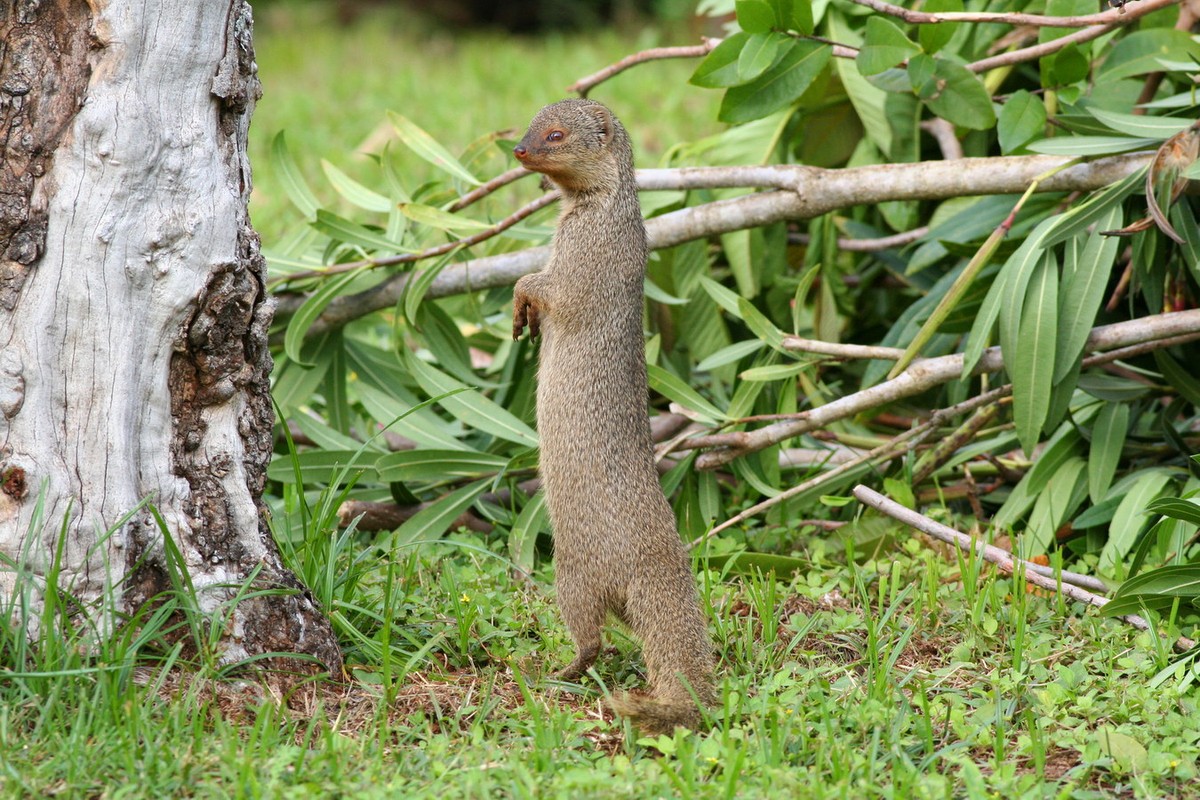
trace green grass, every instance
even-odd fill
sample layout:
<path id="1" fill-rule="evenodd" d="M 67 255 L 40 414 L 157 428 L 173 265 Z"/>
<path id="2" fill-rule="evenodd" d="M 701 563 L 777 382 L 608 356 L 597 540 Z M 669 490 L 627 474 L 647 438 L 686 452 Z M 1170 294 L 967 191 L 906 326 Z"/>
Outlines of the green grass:
<path id="1" fill-rule="evenodd" d="M 697 43 L 699 35 L 683 26 L 676 32 L 652 28 L 527 38 L 484 32 L 453 33 L 425 27 L 421 20 L 402 11 L 374 13 L 345 28 L 333 24 L 328 5 L 276 4 L 261 9 L 256 20 L 256 54 L 264 93 L 252 121 L 250 148 L 255 188 L 251 206 L 253 221 L 268 246 L 303 220 L 285 198 L 269 157 L 271 140 L 282 129 L 319 199 L 332 205 L 336 197 L 320 171 L 323 158 L 360 180 L 378 185 L 378 172 L 360 151 L 378 152 L 389 137 L 385 113 L 392 111 L 410 118 L 456 154 L 487 134 L 508 129 L 522 131 L 539 107 L 564 97 L 566 86 L 632 52 L 651 46 Z M 715 120 L 721 93 L 685 86 L 695 60 L 669 60 L 647 63 L 599 86 L 590 96 L 611 105 L 630 128 L 640 166 L 654 166 L 670 145 L 714 133 L 722 128 Z M 494 147 L 486 166 L 497 173 L 516 165 L 509 152 Z M 417 176 L 432 175 L 429 166 L 414 157 L 400 162 Z"/>

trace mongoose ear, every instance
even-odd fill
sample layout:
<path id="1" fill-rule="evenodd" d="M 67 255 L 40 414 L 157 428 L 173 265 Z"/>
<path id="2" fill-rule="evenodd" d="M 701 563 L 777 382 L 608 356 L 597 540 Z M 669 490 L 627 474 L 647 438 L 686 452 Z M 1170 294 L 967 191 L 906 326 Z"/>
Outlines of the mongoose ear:
<path id="1" fill-rule="evenodd" d="M 589 109 L 601 126 L 601 135 L 606 142 L 610 140 L 613 132 L 613 117 L 610 111 L 605 107 L 601 105 L 593 105 Z"/>

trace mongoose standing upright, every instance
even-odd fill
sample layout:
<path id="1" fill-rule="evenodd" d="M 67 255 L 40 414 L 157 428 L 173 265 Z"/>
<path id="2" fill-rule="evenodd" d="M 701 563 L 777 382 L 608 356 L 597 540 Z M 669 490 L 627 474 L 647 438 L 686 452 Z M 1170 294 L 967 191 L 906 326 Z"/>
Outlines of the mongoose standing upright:
<path id="1" fill-rule="evenodd" d="M 563 206 L 548 265 L 540 272 L 520 278 L 514 289 L 514 339 L 528 326 L 532 337 L 541 334 L 537 403 L 541 474 L 554 537 L 558 605 L 577 646 L 577 656 L 558 676 L 572 681 L 593 665 L 601 647 L 601 628 L 610 612 L 641 638 L 652 698 L 625 696 L 615 701 L 616 711 L 631 717 L 646 733 L 668 732 L 678 725 L 693 727 L 702 719 L 696 701 L 709 706 L 713 701 L 711 648 L 689 560 L 655 469 L 647 409 L 648 391 L 643 328 L 643 283 L 648 247 L 636 189 L 631 142 L 624 128 L 605 106 L 589 100 L 567 99 L 541 109 L 513 153 L 527 169 L 545 174 L 563 193 Z"/>

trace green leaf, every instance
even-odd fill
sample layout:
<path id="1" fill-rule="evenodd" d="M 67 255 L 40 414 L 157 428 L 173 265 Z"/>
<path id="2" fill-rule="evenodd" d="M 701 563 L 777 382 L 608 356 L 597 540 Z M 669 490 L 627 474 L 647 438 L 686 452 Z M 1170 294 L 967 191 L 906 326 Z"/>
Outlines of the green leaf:
<path id="1" fill-rule="evenodd" d="M 813 0 L 776 0 L 778 15 L 777 23 L 780 28 L 795 30 L 805 35 L 813 35 L 814 28 Z"/>
<path id="2" fill-rule="evenodd" d="M 493 226 L 488 223 L 438 209 L 428 205 L 416 203 L 399 203 L 398 208 L 404 215 L 415 222 L 440 230 L 449 232 L 456 235 L 471 234 L 489 229 Z"/>
<path id="3" fill-rule="evenodd" d="M 406 349 L 401 349 L 402 358 L 407 369 L 424 391 L 431 396 L 438 395 L 458 389 L 467 390 L 440 400 L 439 404 L 453 416 L 474 429 L 526 446 L 536 446 L 538 442 L 537 435 L 530 427 L 502 407 L 475 390 L 471 389 L 432 366 L 426 363 Z"/>
<path id="4" fill-rule="evenodd" d="M 901 28 L 883 15 L 873 15 L 867 18 L 864 42 L 855 60 L 860 72 L 864 75 L 875 75 L 900 64 L 922 50 L 906 36 Z"/>
<path id="5" fill-rule="evenodd" d="M 699 372 L 706 372 L 740 360 L 748 355 L 760 351 L 766 345 L 762 340 L 754 339 L 731 344 L 719 350 L 701 361 L 696 365 L 695 370 Z"/>
<path id="6" fill-rule="evenodd" d="M 789 556 L 746 551 L 737 553 L 712 555 L 703 560 L 708 568 L 725 570 L 734 574 L 759 575 L 772 572 L 781 577 L 789 577 L 812 569 L 812 564 L 810 560 Z"/>
<path id="7" fill-rule="evenodd" d="M 706 88 L 726 88 L 739 85 L 742 81 L 739 75 L 738 68 L 741 51 L 750 38 L 750 34 L 740 32 L 727 37 L 710 52 L 696 69 L 688 81 L 694 85 Z"/>
<path id="8" fill-rule="evenodd" d="M 1055 138 L 1045 139 L 1028 144 L 1026 148 L 1032 152 L 1051 155 L 1084 156 L 1095 156 L 1110 155 L 1156 147 L 1159 143 L 1158 139 L 1109 136 L 1061 136 Z"/>
<path id="9" fill-rule="evenodd" d="M 1136 542 L 1139 535 L 1149 523 L 1144 514 L 1145 508 L 1167 488 L 1173 476 L 1167 470 L 1148 470 L 1138 477 L 1117 507 L 1109 529 L 1109 537 L 1100 554 L 1099 569 L 1105 572 L 1124 559 Z"/>
<path id="10" fill-rule="evenodd" d="M 1120 182 L 1113 184 L 1094 194 L 1081 204 L 1070 209 L 1051 221 L 1050 228 L 1046 231 L 1044 246 L 1048 247 L 1070 238 L 1092 226 L 1097 220 L 1108 214 L 1111 207 L 1119 203 L 1144 184 L 1145 167 L 1132 173 Z"/>
<path id="11" fill-rule="evenodd" d="M 918 25 L 918 36 L 921 47 L 926 53 L 933 54 L 946 45 L 953 37 L 959 27 L 959 23 L 940 22 L 936 24 Z M 923 12 L 931 13 L 952 12 L 961 12 L 964 8 L 962 0 L 926 0 L 920 7 Z"/>
<path id="12" fill-rule="evenodd" d="M 1169 58 L 1183 60 L 1195 55 L 1200 49 L 1187 32 L 1167 27 L 1154 27 L 1129 34 L 1116 42 L 1100 67 L 1097 77 L 1098 82 L 1110 83 L 1123 78 L 1155 72 L 1163 70 L 1162 60 Z"/>
<path id="13" fill-rule="evenodd" d="M 471 185 L 477 186 L 482 183 L 441 145 L 432 137 L 408 118 L 390 111 L 389 118 L 400 140 L 418 156 L 434 166 Z"/>
<path id="14" fill-rule="evenodd" d="M 736 293 L 726 287 L 706 276 L 701 276 L 699 281 L 700 285 L 719 306 L 728 313 L 738 319 L 742 319 L 740 305 L 741 297 Z"/>
<path id="15" fill-rule="evenodd" d="M 738 297 L 738 308 L 742 319 L 756 335 L 774 349 L 783 351 L 783 344 L 784 334 L 761 312 L 748 300 L 743 297 Z"/>
<path id="16" fill-rule="evenodd" d="M 300 172 L 287 145 L 284 131 L 280 131 L 272 140 L 272 165 L 285 192 L 289 199 L 306 218 L 313 218 L 319 206 L 319 202 Z"/>
<path id="17" fill-rule="evenodd" d="M 536 545 L 538 534 L 550 531 L 548 515 L 544 502 L 544 493 L 538 492 L 527 502 L 511 528 L 508 543 L 510 556 L 515 563 L 527 572 L 532 572 L 535 565 Z"/>
<path id="18" fill-rule="evenodd" d="M 1133 137 L 1138 137 L 1165 140 L 1185 130 L 1193 124 L 1194 120 L 1188 119 L 1147 116 L 1142 116 L 1106 110 L 1098 107 L 1089 107 L 1088 111 L 1097 119 L 1116 132 Z"/>
<path id="19" fill-rule="evenodd" d="M 1120 242 L 1117 237 L 1090 235 L 1086 239 L 1082 255 L 1065 264 L 1060 305 L 1060 317 L 1055 359 L 1054 382 L 1060 382 L 1070 373 L 1081 356 L 1100 308 Z M 1122 210 L 1119 203 L 1115 203 L 1097 224 L 1096 231 L 1111 230 L 1122 226 Z"/>
<path id="20" fill-rule="evenodd" d="M 349 202 L 368 211 L 388 213 L 393 207 L 392 200 L 367 188 L 351 178 L 342 171 L 326 160 L 322 160 L 321 164 L 327 178 L 336 191 Z"/>
<path id="21" fill-rule="evenodd" d="M 1176 598 L 1195 598 L 1200 596 L 1200 564 L 1178 564 L 1165 566 L 1141 573 L 1127 580 L 1119 586 L 1108 603 L 1100 610 L 1103 616 L 1118 616 L 1132 613 L 1139 614 L 1146 608 L 1156 608 L 1170 607 Z"/>
<path id="22" fill-rule="evenodd" d="M 648 276 L 644 280 L 644 293 L 647 298 L 651 300 L 662 304 L 675 306 L 684 305 L 690 302 L 687 298 L 676 297 L 670 294 L 657 285 Z"/>
<path id="23" fill-rule="evenodd" d="M 808 89 L 827 64 L 832 52 L 830 45 L 809 40 L 794 41 L 785 55 L 768 71 L 750 83 L 728 89 L 723 99 L 718 117 L 722 122 L 739 123 L 760 119 L 793 103 Z"/>
<path id="24" fill-rule="evenodd" d="M 770 31 L 776 22 L 776 15 L 768 0 L 736 0 L 735 6 L 738 23 L 742 30 L 752 34 L 757 33 L 764 33 Z"/>
<path id="25" fill-rule="evenodd" d="M 1083 440 L 1080 434 L 1072 425 L 1063 425 L 1052 436 L 1030 470 L 1024 475 L 995 516 L 993 522 L 998 529 L 1009 529 L 1023 516 L 1059 469 L 1078 453 Z"/>
<path id="26" fill-rule="evenodd" d="M 453 261 L 460 249 L 455 249 L 443 255 L 434 263 L 410 273 L 402 294 L 402 307 L 405 320 L 413 325 L 418 318 L 419 308 L 433 282 L 446 266 Z"/>
<path id="27" fill-rule="evenodd" d="M 798 363 L 780 364 L 750 368 L 740 373 L 738 377 L 746 381 L 772 381 L 793 377 L 810 368 L 810 364 L 803 362 Z"/>
<path id="28" fill-rule="evenodd" d="M 385 454 L 376 451 L 354 450 L 329 450 L 322 449 L 293 453 L 276 453 L 267 469 L 268 479 L 285 483 L 296 483 L 296 465 L 303 483 L 325 483 L 342 476 L 348 478 L 358 472 L 366 473 L 369 480 L 377 480 L 373 465 Z"/>
<path id="29" fill-rule="evenodd" d="M 442 481 L 454 478 L 474 478 L 486 475 L 493 475 L 503 471 L 510 459 L 506 456 L 461 450 L 418 449 L 385 454 L 374 463 L 381 481 L 386 483 L 414 481 Z"/>
<path id="30" fill-rule="evenodd" d="M 997 121 L 997 133 L 1002 152 L 1007 156 L 1044 133 L 1047 118 L 1044 104 L 1041 99 L 1022 89 L 1014 93 L 1003 106 Z"/>
<path id="31" fill-rule="evenodd" d="M 1029 547 L 1031 553 L 1044 553 L 1054 544 L 1056 531 L 1067 521 L 1084 499 L 1084 474 L 1088 464 L 1081 458 L 1075 457 L 1067 460 L 1050 478 L 1044 490 L 1038 494 L 1028 522 L 1026 534 L 1023 540 L 1023 547 Z"/>
<path id="32" fill-rule="evenodd" d="M 312 362 L 305 362 L 300 354 L 308 330 L 326 307 L 370 266 L 365 266 L 358 269 L 337 275 L 323 282 L 315 292 L 307 298 L 289 321 L 285 335 L 284 348 L 286 354 L 296 364 L 304 366 L 313 366 Z"/>
<path id="33" fill-rule="evenodd" d="M 1099 503 L 1104 499 L 1111 485 L 1123 448 L 1128 429 L 1129 407 L 1122 403 L 1106 403 L 1097 416 L 1092 435 L 1088 466 L 1089 494 L 1093 503 Z"/>
<path id="34" fill-rule="evenodd" d="M 727 416 L 675 375 L 654 364 L 647 364 L 649 387 L 654 391 L 706 418 L 712 422 L 725 421 Z"/>
<path id="35" fill-rule="evenodd" d="M 1056 260 L 1051 252 L 1046 252 L 1031 277 L 1021 316 L 1018 338 L 1008 343 L 1003 352 L 1013 386 L 1014 421 L 1023 449 L 1030 455 L 1040 439 L 1041 430 L 1046 420 L 1054 381 L 1054 358 L 1058 311 L 1058 277 Z"/>
<path id="36" fill-rule="evenodd" d="M 407 248 L 389 239 L 379 232 L 358 224 L 326 210 L 319 208 L 316 212 L 316 219 L 311 223 L 312 227 L 336 241 L 360 247 L 369 252 L 382 251 L 386 253 L 414 252 L 413 248 Z"/>
<path id="37" fill-rule="evenodd" d="M 1200 503 L 1188 499 L 1178 498 L 1162 498 L 1149 504 L 1146 509 L 1146 513 L 1163 515 L 1176 519 L 1200 525 Z"/>
<path id="38" fill-rule="evenodd" d="M 792 40 L 785 34 L 774 32 L 752 34 L 749 40 L 743 48 L 739 56 L 737 68 L 739 83 L 746 83 L 756 78 L 768 69 L 775 61 L 783 46 Z"/>
<path id="39" fill-rule="evenodd" d="M 911 84 L 918 97 L 924 101 L 935 114 L 957 125 L 971 129 L 982 130 L 992 127 L 996 119 L 990 95 L 979 77 L 963 66 L 948 60 L 922 55 L 910 57 L 908 71 Z"/>
<path id="40" fill-rule="evenodd" d="M 429 505 L 404 522 L 396 532 L 394 538 L 395 545 L 402 545 L 422 542 L 441 537 L 459 516 L 471 506 L 479 496 L 487 490 L 493 479 L 486 478 L 466 485 L 450 493 Z"/>

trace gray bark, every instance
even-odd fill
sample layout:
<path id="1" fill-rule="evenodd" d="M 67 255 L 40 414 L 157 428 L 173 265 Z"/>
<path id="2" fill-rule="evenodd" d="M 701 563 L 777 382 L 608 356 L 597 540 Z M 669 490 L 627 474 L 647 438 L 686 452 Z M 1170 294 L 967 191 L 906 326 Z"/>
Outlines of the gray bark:
<path id="1" fill-rule="evenodd" d="M 265 652 L 306 653 L 336 672 L 342 663 L 331 628 L 297 580 L 283 568 L 265 523 L 261 494 L 273 439 L 266 331 L 273 311 L 264 287 L 264 262 L 245 208 L 251 185 L 245 138 L 259 87 L 253 57 L 250 10 L 243 0 L 140 4 L 121 0 L 100 4 L 51 0 L 8 4 L 0 17 L 0 137 L 5 150 L 0 187 L 0 602 L 21 591 L 37 602 L 61 529 L 66 531 L 59 588 L 104 632 L 115 612 L 129 613 L 169 587 L 161 530 L 145 507 L 119 526 L 121 517 L 149 497 L 181 552 L 203 612 L 224 608 L 255 569 L 257 586 L 293 590 L 240 603 L 226 630 L 221 656 L 227 663 Z"/>

